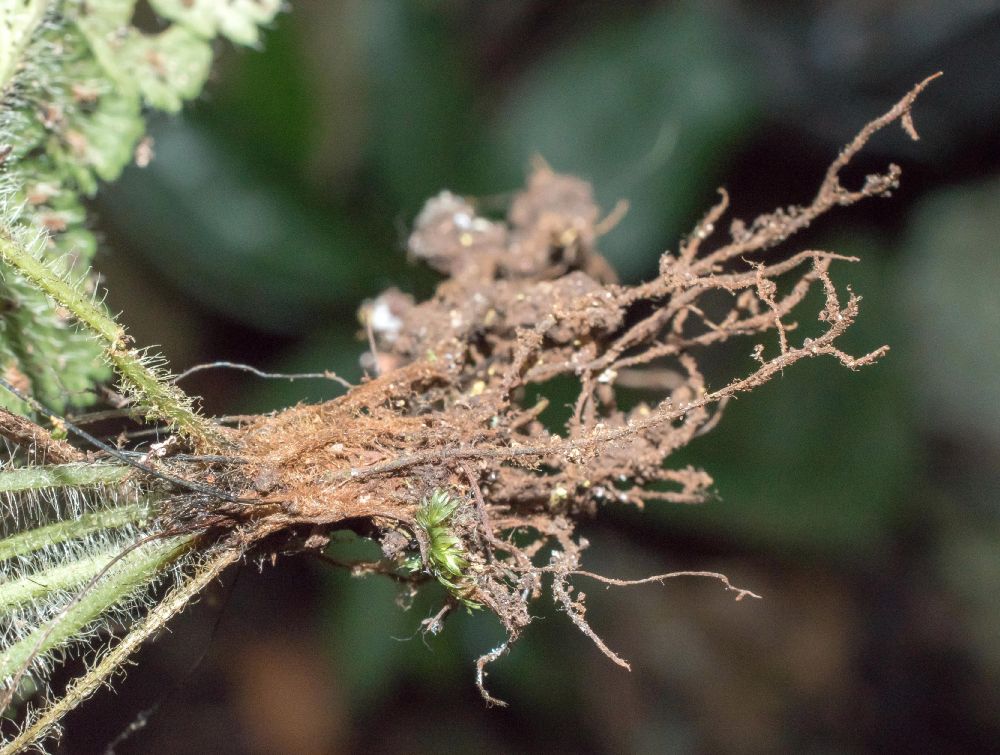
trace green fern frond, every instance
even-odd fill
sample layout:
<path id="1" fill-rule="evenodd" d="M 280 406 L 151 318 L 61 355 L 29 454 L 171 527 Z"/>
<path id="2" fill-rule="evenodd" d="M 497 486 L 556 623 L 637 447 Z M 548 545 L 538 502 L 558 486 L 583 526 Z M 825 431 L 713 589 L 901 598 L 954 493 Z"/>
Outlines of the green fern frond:
<path id="1" fill-rule="evenodd" d="M 149 3 L 165 22 L 165 28 L 154 35 L 142 32 L 131 23 L 137 0 L 0 0 L 0 233 L 5 240 L 33 249 L 56 277 L 68 277 L 82 296 L 96 288 L 88 269 L 96 247 L 81 200 L 96 193 L 101 181 L 114 181 L 133 160 L 145 133 L 145 113 L 150 110 L 173 112 L 201 92 L 211 66 L 213 38 L 222 35 L 240 44 L 257 44 L 260 26 L 271 22 L 281 6 L 277 0 L 161 0 Z M 101 346 L 72 324 L 80 316 L 77 308 L 52 298 L 6 260 L 0 267 L 0 372 L 27 381 L 35 398 L 57 411 L 91 402 L 93 385 L 108 378 L 110 366 Z M 10 397 L 0 395 L 0 405 L 23 412 L 25 406 Z M 162 408 L 155 399 L 150 407 L 154 412 Z M 135 389 L 140 394 L 150 389 L 148 384 Z M 140 150 L 141 161 L 147 159 L 148 150 Z M 135 376 L 125 375 L 127 386 Z M 163 396 L 168 403 L 178 398 Z"/>

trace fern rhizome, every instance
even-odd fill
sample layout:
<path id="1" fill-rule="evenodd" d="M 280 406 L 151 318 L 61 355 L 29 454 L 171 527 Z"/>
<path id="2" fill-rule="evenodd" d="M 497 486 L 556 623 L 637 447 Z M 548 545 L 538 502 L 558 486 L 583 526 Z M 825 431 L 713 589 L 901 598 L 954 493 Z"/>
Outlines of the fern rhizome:
<path id="1" fill-rule="evenodd" d="M 629 585 L 580 569 L 585 543 L 574 526 L 602 506 L 701 502 L 711 494 L 712 477 L 700 469 L 667 467 L 670 455 L 718 423 L 726 403 L 803 359 L 826 355 L 855 370 L 880 358 L 886 346 L 855 359 L 836 344 L 858 315 L 859 296 L 840 293 L 828 272 L 833 264 L 852 260 L 823 250 L 760 256 L 836 206 L 891 192 L 899 180 L 896 165 L 852 190 L 841 185 L 840 172 L 876 131 L 897 120 L 916 139 L 909 109 L 929 78 L 868 126 L 835 158 L 812 202 L 731 224 L 728 239 L 708 246 L 728 206 L 725 192 L 678 250 L 661 255 L 659 276 L 643 285 L 621 286 L 595 246 L 607 226 L 586 183 L 537 164 L 503 221 L 486 219 L 469 200 L 444 192 L 428 201 L 409 240 L 409 252 L 444 275 L 433 297 L 420 303 L 393 289 L 362 307 L 375 375 L 333 400 L 227 424 L 202 415 L 154 357 L 136 348 L 101 303 L 87 266 L 96 246 L 80 202 L 133 161 L 150 159 L 143 114 L 152 109 L 175 111 L 204 85 L 217 35 L 248 45 L 279 8 L 272 0 L 149 0 L 164 29 L 153 35 L 131 26 L 135 0 L 2 0 L 0 12 L 0 267 L 4 304 L 0 312 L 1 432 L 11 459 L 0 471 L 0 706 L 10 730 L 1 751 L 14 753 L 55 733 L 61 717 L 104 683 L 139 646 L 230 565 L 252 554 L 323 550 L 336 529 L 351 529 L 381 542 L 383 561 L 354 565 L 356 573 L 389 572 L 412 588 L 426 581 L 445 587 L 445 605 L 423 628 L 436 633 L 451 608 L 489 611 L 504 624 L 508 641 L 478 658 L 476 681 L 486 701 L 485 671 L 531 623 L 530 604 L 545 593 L 616 663 L 628 667 L 591 629 L 574 578 Z M 131 416 L 163 429 L 166 440 L 141 453 L 127 444 L 105 442 L 59 415 L 90 402 L 94 386 L 114 371 Z M 699 366 L 705 351 L 739 336 L 749 340 L 754 363 L 746 375 L 720 386 L 709 386 Z M 547 383 L 568 376 L 580 386 L 569 417 L 555 432 L 542 421 Z M 63 689 L 48 688 L 49 671 L 68 654 L 88 652 L 88 670 Z M 797 339 L 794 321 L 816 288 L 821 303 L 814 337 Z M 656 400 L 624 409 L 616 398 L 622 387 L 640 387 Z M 716 573 L 689 572 L 718 579 L 739 598 L 749 594 Z"/>

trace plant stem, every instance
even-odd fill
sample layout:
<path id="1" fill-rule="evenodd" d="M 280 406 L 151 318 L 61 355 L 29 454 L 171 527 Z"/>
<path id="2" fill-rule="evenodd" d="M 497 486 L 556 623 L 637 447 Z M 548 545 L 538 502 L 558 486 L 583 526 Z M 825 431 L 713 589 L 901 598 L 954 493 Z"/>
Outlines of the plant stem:
<path id="1" fill-rule="evenodd" d="M 193 411 L 185 394 L 162 379 L 144 363 L 139 353 L 127 347 L 128 338 L 123 328 L 101 307 L 93 302 L 82 286 L 72 285 L 55 272 L 10 234 L 9 229 L 3 229 L 0 233 L 0 257 L 57 304 L 65 308 L 85 327 L 97 335 L 104 344 L 104 352 L 107 360 L 118 372 L 127 386 L 133 389 L 139 398 L 147 417 L 168 422 L 183 434 L 197 439 L 208 440 L 216 438 L 216 430 L 207 419 Z"/>
<path id="2" fill-rule="evenodd" d="M 151 515 L 151 507 L 144 502 L 85 514 L 72 520 L 62 521 L 16 534 L 0 541 L 0 562 L 38 550 L 49 545 L 81 538 L 93 532 L 115 529 L 130 523 L 140 522 Z"/>
<path id="3" fill-rule="evenodd" d="M 195 541 L 193 536 L 153 541 L 122 557 L 118 565 L 112 568 L 106 576 L 95 583 L 60 615 L 51 622 L 38 628 L 0 654 L 0 679 L 10 679 L 37 657 L 44 654 L 68 640 L 83 633 L 87 626 L 116 604 L 124 600 L 137 589 L 148 583 L 191 548 Z"/>
<path id="4" fill-rule="evenodd" d="M 157 605 L 149 613 L 146 618 L 113 648 L 104 654 L 96 665 L 69 686 L 65 694 L 45 710 L 13 740 L 0 750 L 0 755 L 9 755 L 20 752 L 45 737 L 65 715 L 97 690 L 147 638 L 164 626 L 169 619 L 182 610 L 192 598 L 200 592 L 227 567 L 241 557 L 238 549 L 229 548 L 219 552 L 203 563 L 191 577 L 176 587 Z"/>
<path id="5" fill-rule="evenodd" d="M 12 608 L 40 598 L 52 592 L 65 590 L 76 585 L 82 584 L 90 580 L 111 561 L 120 549 L 116 548 L 89 555 L 46 569 L 35 571 L 21 578 L 0 584 L 0 616 Z"/>
<path id="6" fill-rule="evenodd" d="M 0 493 L 17 492 L 42 489 L 70 487 L 74 488 L 89 487 L 99 485 L 115 485 L 124 481 L 134 471 L 129 467 L 123 465 L 71 463 L 56 465 L 30 466 L 0 471 Z"/>

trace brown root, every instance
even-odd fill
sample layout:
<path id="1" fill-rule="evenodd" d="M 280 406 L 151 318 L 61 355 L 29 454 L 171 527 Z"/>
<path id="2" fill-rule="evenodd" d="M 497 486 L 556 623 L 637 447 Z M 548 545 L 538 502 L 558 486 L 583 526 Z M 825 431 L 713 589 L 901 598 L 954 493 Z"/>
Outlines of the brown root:
<path id="1" fill-rule="evenodd" d="M 856 191 L 842 187 L 839 173 L 875 132 L 898 119 L 915 139 L 909 108 L 932 76 L 859 133 L 830 166 L 812 203 L 775 210 L 748 223 L 732 221 L 729 241 L 705 250 L 729 204 L 725 191 L 677 252 L 662 254 L 657 278 L 637 286 L 619 285 L 595 246 L 606 225 L 586 183 L 538 164 L 502 222 L 479 216 L 471 202 L 446 192 L 428 201 L 409 240 L 410 253 L 446 275 L 431 299 L 420 303 L 394 289 L 365 304 L 361 314 L 378 376 L 319 406 L 297 406 L 272 416 L 250 418 L 227 437 L 226 454 L 240 458 L 240 464 L 213 469 L 213 484 L 223 484 L 243 501 L 209 508 L 179 499 L 171 515 L 188 526 L 221 527 L 238 520 L 249 542 L 347 526 L 361 527 L 382 541 L 390 571 L 419 573 L 446 586 L 450 604 L 424 627 L 433 634 L 452 605 L 489 609 L 504 623 L 509 639 L 476 661 L 477 683 L 487 703 L 500 704 L 484 686 L 485 667 L 503 655 L 531 621 L 529 609 L 547 581 L 556 604 L 616 664 L 629 665 L 606 645 L 585 620 L 584 596 L 568 583 L 576 575 L 623 587 L 695 574 L 719 580 L 739 598 L 756 594 L 733 586 L 719 573 L 679 572 L 635 580 L 613 580 L 579 569 L 585 542 L 575 536 L 575 523 L 603 506 L 660 501 L 693 504 L 710 498 L 713 479 L 701 469 L 667 467 L 670 455 L 716 425 L 726 402 L 761 385 L 803 359 L 829 355 L 851 370 L 870 364 L 886 353 L 886 345 L 857 358 L 842 351 L 837 342 L 858 316 L 860 296 L 839 291 L 829 273 L 832 264 L 853 259 L 823 250 L 806 250 L 783 257 L 757 257 L 833 208 L 887 193 L 899 183 L 899 167 L 871 177 Z M 739 338 L 752 339 L 753 370 L 715 387 L 701 368 L 706 350 Z M 574 380 L 580 388 L 565 420 L 547 420 L 551 380 Z M 795 320 L 812 290 L 821 291 L 820 334 L 798 339 Z M 639 388 L 650 401 L 627 407 L 619 392 L 624 387 Z M 322 547 L 321 536 L 301 547 Z M 776 335 L 770 350 L 761 338 Z"/>

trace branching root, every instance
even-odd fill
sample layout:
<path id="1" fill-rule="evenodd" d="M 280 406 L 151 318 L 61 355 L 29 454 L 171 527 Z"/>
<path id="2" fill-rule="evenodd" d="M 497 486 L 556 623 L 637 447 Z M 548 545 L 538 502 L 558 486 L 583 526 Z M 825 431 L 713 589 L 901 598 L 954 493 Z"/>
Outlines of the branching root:
<path id="1" fill-rule="evenodd" d="M 486 667 L 510 650 L 532 620 L 531 605 L 546 593 L 614 664 L 630 668 L 587 623 L 585 597 L 569 581 L 578 576 L 609 586 L 641 585 L 690 575 L 716 579 L 739 599 L 759 596 L 714 572 L 680 571 L 634 580 L 613 579 L 580 569 L 585 542 L 575 527 L 603 507 L 662 502 L 697 504 L 712 497 L 713 478 L 702 469 L 670 466 L 671 455 L 719 423 L 725 404 L 805 359 L 828 355 L 851 370 L 872 364 L 888 352 L 886 345 L 855 358 L 837 344 L 859 315 L 860 296 L 835 284 L 830 269 L 855 259 L 819 249 L 764 254 L 833 208 L 889 193 L 900 180 L 897 165 L 869 177 L 859 189 L 844 188 L 839 173 L 877 131 L 897 120 L 916 139 L 909 109 L 929 78 L 859 133 L 833 161 L 812 201 L 730 224 L 729 239 L 710 246 L 730 204 L 725 190 L 677 251 L 663 253 L 655 279 L 636 286 L 620 285 L 595 244 L 618 213 L 604 221 L 587 182 L 556 173 L 539 161 L 502 221 L 481 216 L 472 202 L 445 191 L 427 202 L 408 241 L 409 253 L 444 275 L 432 298 L 419 303 L 393 288 L 365 304 L 360 315 L 377 375 L 323 405 L 302 405 L 190 436 L 190 454 L 142 457 L 163 472 L 147 484 L 159 491 L 161 531 L 195 535 L 222 565 L 218 549 L 269 554 L 324 551 L 332 531 L 348 528 L 380 541 L 384 562 L 352 565 L 356 574 L 393 573 L 411 592 L 422 581 L 436 581 L 447 593 L 443 610 L 423 624 L 424 632 L 438 633 L 445 615 L 457 606 L 497 615 L 508 638 L 476 661 L 476 682 L 486 703 L 503 705 L 485 689 Z M 72 449 L 10 421 L 0 421 L 0 433 L 54 460 L 76 458 Z M 742 377 L 719 379 L 705 353 L 726 346 L 738 349 L 724 362 L 745 365 Z M 191 597 L 182 590 L 150 629 Z M 806 311 L 818 299 L 819 313 Z"/>
<path id="2" fill-rule="evenodd" d="M 818 249 L 762 255 L 833 208 L 889 193 L 899 182 L 900 168 L 891 165 L 856 189 L 844 188 L 839 174 L 877 131 L 896 120 L 915 139 L 909 108 L 932 76 L 862 130 L 833 161 L 810 204 L 776 209 L 749 222 L 732 220 L 728 240 L 709 246 L 730 204 L 725 190 L 676 253 L 663 253 L 656 279 L 636 286 L 620 285 L 595 246 L 606 224 L 587 184 L 537 162 L 524 190 L 514 197 L 505 222 L 480 216 L 472 202 L 446 191 L 426 202 L 408 242 L 410 254 L 445 275 L 432 298 L 420 303 L 394 289 L 365 304 L 360 315 L 380 374 L 326 405 L 298 407 L 247 422 L 230 438 L 244 464 L 230 479 L 240 497 L 261 500 L 260 537 L 312 527 L 334 528 L 346 522 L 370 521 L 379 534 L 387 561 L 399 570 L 441 582 L 452 604 L 493 612 L 505 626 L 509 638 L 477 661 L 477 683 L 488 703 L 500 703 L 484 689 L 485 667 L 508 651 L 532 619 L 528 607 L 547 587 L 555 603 L 615 664 L 629 668 L 586 621 L 585 597 L 569 583 L 576 576 L 618 586 L 645 584 L 685 576 L 711 577 L 741 598 L 759 596 L 712 572 L 676 572 L 635 580 L 616 580 L 581 570 L 579 562 L 587 543 L 575 535 L 575 524 L 605 506 L 655 502 L 700 503 L 712 495 L 712 478 L 701 469 L 669 467 L 670 455 L 717 424 L 726 402 L 761 385 L 803 359 L 827 355 L 853 371 L 880 359 L 888 346 L 855 357 L 837 345 L 858 316 L 861 297 L 833 283 L 831 266 L 855 259 Z M 705 351 L 750 339 L 751 368 L 742 377 L 719 381 L 704 372 Z M 220 506 L 206 519 L 205 509 L 177 508 L 177 519 L 218 525 L 220 515 L 247 519 L 254 510 Z M 803 310 L 815 290 L 822 303 L 810 335 L 800 334 Z M 566 402 L 553 380 L 579 386 L 567 416 L 555 417 L 552 408 Z M 621 387 L 639 388 L 646 401 L 625 400 Z M 440 630 L 441 615 L 425 627 Z M 777 348 L 764 344 L 771 333 Z"/>

